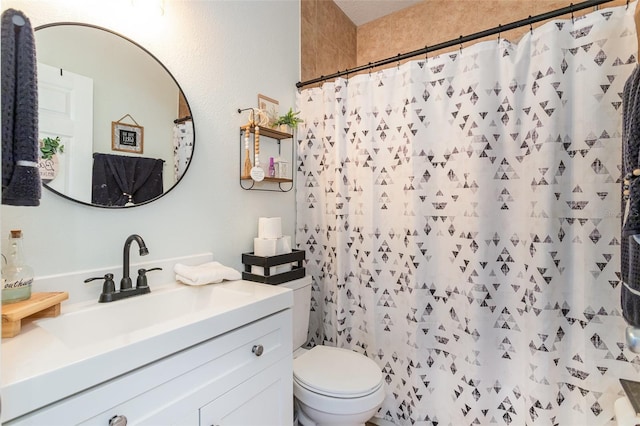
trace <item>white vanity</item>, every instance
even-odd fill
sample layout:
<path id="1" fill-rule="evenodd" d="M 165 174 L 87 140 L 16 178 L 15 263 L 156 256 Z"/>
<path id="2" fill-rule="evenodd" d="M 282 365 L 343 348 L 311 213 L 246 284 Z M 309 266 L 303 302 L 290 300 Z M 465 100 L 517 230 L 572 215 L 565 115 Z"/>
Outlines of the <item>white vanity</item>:
<path id="1" fill-rule="evenodd" d="M 62 305 L 62 316 L 26 324 L 19 336 L 2 341 L 2 403 L 1 422 L 7 425 L 59 425 L 82 424 L 107 425 L 125 416 L 128 424 L 169 425 L 292 425 L 292 292 L 286 289 L 247 281 L 233 281 L 199 287 L 189 287 L 176 283 L 152 288 L 151 294 L 99 305 L 96 300 Z"/>

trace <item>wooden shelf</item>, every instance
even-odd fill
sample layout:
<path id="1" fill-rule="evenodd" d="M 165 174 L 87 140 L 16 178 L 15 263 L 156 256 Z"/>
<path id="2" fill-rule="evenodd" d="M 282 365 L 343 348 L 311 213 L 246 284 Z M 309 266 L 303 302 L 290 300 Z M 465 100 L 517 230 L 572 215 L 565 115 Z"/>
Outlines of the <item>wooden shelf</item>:
<path id="1" fill-rule="evenodd" d="M 293 178 L 264 177 L 263 181 L 255 181 L 248 175 L 242 175 L 247 172 L 244 168 L 244 160 L 242 148 L 242 142 L 247 130 L 248 124 L 240 127 L 240 186 L 246 190 L 254 190 L 280 192 L 287 192 L 292 190 L 294 185 Z M 264 143 L 266 139 L 271 139 L 270 143 L 278 142 L 278 155 L 280 155 L 281 141 L 287 139 L 294 139 L 294 134 L 283 132 L 279 130 L 267 127 L 259 126 L 259 133 L 261 137 L 261 142 Z M 294 163 L 294 147 L 292 140 L 291 147 L 291 160 L 290 165 L 293 169 Z M 255 162 L 255 142 L 249 149 Z M 255 135 L 255 126 L 250 126 L 249 130 L 251 134 Z M 267 185 L 255 185 L 257 184 L 267 183 Z M 239 108 L 238 112 L 243 111 Z"/>
<path id="2" fill-rule="evenodd" d="M 268 137 L 279 140 L 288 139 L 293 137 L 293 135 L 289 133 L 282 132 L 278 130 L 266 127 L 260 126 L 260 135 Z M 251 126 L 250 130 L 251 134 L 255 132 L 255 128 Z M 243 129 L 241 129 L 242 134 Z"/>
<path id="3" fill-rule="evenodd" d="M 266 182 L 285 183 L 291 183 L 294 181 L 291 179 L 285 178 L 281 178 L 265 177 L 262 182 Z M 249 176 L 241 176 L 241 180 L 254 180 Z"/>

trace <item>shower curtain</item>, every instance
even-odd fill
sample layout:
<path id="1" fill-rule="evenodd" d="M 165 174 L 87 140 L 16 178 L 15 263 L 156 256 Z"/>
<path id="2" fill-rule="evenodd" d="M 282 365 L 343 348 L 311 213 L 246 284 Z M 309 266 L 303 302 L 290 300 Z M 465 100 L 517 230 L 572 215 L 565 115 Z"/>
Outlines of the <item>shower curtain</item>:
<path id="1" fill-rule="evenodd" d="M 387 396 L 377 416 L 398 425 L 599 425 L 612 424 L 614 400 L 623 394 L 617 378 L 640 380 L 640 359 L 624 347 L 624 324 L 619 307 L 620 230 L 621 96 L 625 80 L 637 63 L 633 5 L 599 10 L 581 18 L 553 21 L 528 33 L 516 44 L 498 39 L 379 71 L 343 79 L 299 92 L 298 102 L 304 122 L 298 132 L 297 209 L 297 244 L 307 252 L 307 272 L 313 278 L 309 342 L 353 349 L 378 362 L 384 378 Z"/>
<path id="2" fill-rule="evenodd" d="M 189 165 L 193 149 L 194 134 L 193 129 L 193 122 L 190 120 L 184 122 L 175 124 L 173 130 L 174 162 L 174 176 L 175 182 L 180 180 Z"/>

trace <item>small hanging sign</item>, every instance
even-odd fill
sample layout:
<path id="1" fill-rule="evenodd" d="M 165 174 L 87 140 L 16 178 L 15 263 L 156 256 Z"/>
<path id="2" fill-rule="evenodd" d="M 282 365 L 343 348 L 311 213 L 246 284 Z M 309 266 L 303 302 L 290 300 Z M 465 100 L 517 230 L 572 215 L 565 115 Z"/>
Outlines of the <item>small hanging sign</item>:
<path id="1" fill-rule="evenodd" d="M 47 184 L 56 178 L 60 167 L 57 153 L 64 154 L 64 146 L 61 142 L 60 137 L 56 136 L 55 138 L 47 137 L 39 139 L 38 162 L 38 168 L 42 184 Z"/>
<path id="2" fill-rule="evenodd" d="M 112 121 L 112 150 L 117 151 L 121 151 L 142 154 L 143 152 L 143 146 L 144 128 L 138 124 L 132 116 L 127 114 L 116 121 Z M 134 125 L 122 122 L 127 116 L 136 124 Z"/>
<path id="3" fill-rule="evenodd" d="M 42 184 L 47 184 L 56 178 L 58 173 L 59 167 L 58 155 L 54 155 L 47 159 L 40 157 L 38 163 L 38 167 L 41 180 Z"/>

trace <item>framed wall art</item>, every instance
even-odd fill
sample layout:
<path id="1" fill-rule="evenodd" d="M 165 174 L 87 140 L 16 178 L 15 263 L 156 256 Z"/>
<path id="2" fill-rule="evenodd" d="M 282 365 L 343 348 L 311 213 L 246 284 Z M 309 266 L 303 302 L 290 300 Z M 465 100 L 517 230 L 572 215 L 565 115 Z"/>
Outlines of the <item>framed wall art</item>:
<path id="1" fill-rule="evenodd" d="M 277 120 L 279 116 L 279 103 L 277 100 L 273 99 L 261 94 L 258 94 L 258 108 L 266 113 L 269 120 L 269 126 Z"/>
<path id="2" fill-rule="evenodd" d="M 135 122 L 129 114 L 117 121 L 112 121 L 112 150 L 141 154 L 143 153 L 144 132 L 144 128 L 136 123 L 135 125 L 121 122 L 122 119 L 128 116 Z"/>

